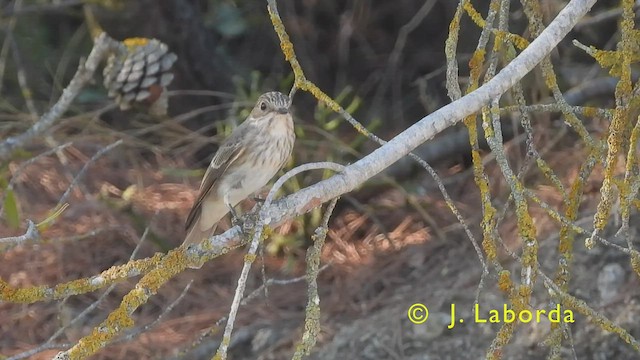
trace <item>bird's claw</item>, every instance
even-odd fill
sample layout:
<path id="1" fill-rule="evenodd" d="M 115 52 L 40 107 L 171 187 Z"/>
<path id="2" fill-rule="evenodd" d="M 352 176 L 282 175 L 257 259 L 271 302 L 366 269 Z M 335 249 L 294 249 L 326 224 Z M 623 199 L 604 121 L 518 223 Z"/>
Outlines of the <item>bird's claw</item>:
<path id="1" fill-rule="evenodd" d="M 257 203 L 260 204 L 264 204 L 265 200 L 265 199 L 258 196 L 254 196 L 253 198 L 252 196 L 252 200 Z"/>
<path id="2" fill-rule="evenodd" d="M 232 215 L 232 220 L 231 218 L 232 226 L 239 226 L 242 231 L 244 227 L 244 223 L 243 219 Z"/>
<path id="3" fill-rule="evenodd" d="M 244 221 L 239 217 L 237 213 L 233 207 L 230 207 L 231 219 L 232 225 L 235 226 L 239 226 L 242 230 L 244 223 Z"/>

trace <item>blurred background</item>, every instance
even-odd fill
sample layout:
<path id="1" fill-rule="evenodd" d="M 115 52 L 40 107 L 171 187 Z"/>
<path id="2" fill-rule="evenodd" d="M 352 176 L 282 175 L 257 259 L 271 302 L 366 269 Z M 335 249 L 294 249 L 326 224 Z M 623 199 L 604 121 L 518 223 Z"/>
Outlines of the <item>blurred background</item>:
<path id="1" fill-rule="evenodd" d="M 121 111 L 109 97 L 99 69 L 94 82 L 83 89 L 68 112 L 45 135 L 0 165 L 0 188 L 7 198 L 7 184 L 13 182 L 14 211 L 0 220 L 0 237 L 24 234 L 27 219 L 45 219 L 86 162 L 92 163 L 66 201 L 71 205 L 43 235 L 47 241 L 36 246 L 22 245 L 0 254 L 0 276 L 13 286 L 50 285 L 92 275 L 128 260 L 145 230 L 149 230 L 137 258 L 174 248 L 182 242 L 184 220 L 196 196 L 202 174 L 218 145 L 246 116 L 260 94 L 271 89 L 289 93 L 294 77 L 283 55 L 263 1 L 201 0 L 64 0 L 54 1 L 4 0 L 0 2 L 0 138 L 22 133 L 56 102 L 93 45 L 91 33 L 100 28 L 117 40 L 135 37 L 159 39 L 176 55 L 173 81 L 168 87 L 168 114 L 156 116 L 139 107 Z M 319 276 L 323 327 L 314 359 L 474 359 L 483 357 L 498 327 L 470 325 L 447 331 L 449 305 L 453 302 L 469 313 L 482 270 L 474 249 L 428 172 L 404 159 L 356 191 L 341 198 L 331 220 L 322 262 L 332 264 Z M 445 44 L 458 3 L 450 0 L 336 0 L 279 1 L 280 13 L 307 78 L 329 94 L 368 129 L 384 139 L 390 139 L 447 102 Z M 205 265 L 201 271 L 187 271 L 171 281 L 136 314 L 138 326 L 152 322 L 180 293 L 191 279 L 195 284 L 164 321 L 132 340 L 119 342 L 98 353 L 97 359 L 209 358 L 221 340 L 214 324 L 227 313 L 245 253 L 243 248 Z M 551 55 L 558 81 L 570 104 L 613 108 L 615 81 L 569 40 L 611 51 L 618 40 L 619 2 L 601 0 Z M 288 359 L 301 332 L 307 293 L 304 280 L 274 287 L 241 309 L 231 350 L 232 359 Z M 313 161 L 352 163 L 377 147 L 310 94 L 298 91 L 293 101 L 297 136 L 296 148 L 287 168 Z M 57 302 L 28 305 L 0 304 L 0 355 L 11 356 L 40 345 L 103 294 L 99 291 Z M 447 190 L 476 238 L 480 240 L 480 200 L 473 178 L 468 137 L 464 126 L 453 127 L 416 151 L 440 173 Z M 320 208 L 279 228 L 265 245 L 265 253 L 251 274 L 248 292 L 263 284 L 262 263 L 268 278 L 286 279 L 304 275 L 304 255 L 323 213 Z M 586 252 L 575 254 L 575 268 L 592 266 L 593 272 L 575 272 L 574 285 L 586 299 L 601 305 L 616 301 L 618 313 L 634 313 L 636 291 L 622 292 L 623 284 L 637 285 L 637 278 L 627 279 L 629 260 L 602 250 L 596 262 Z M 532 115 L 536 146 L 561 179 L 569 184 L 583 161 L 587 148 L 557 113 L 541 112 Z M 610 334 L 585 326 L 573 334 L 579 359 L 636 355 Z M 92 313 L 64 331 L 54 343 L 75 343 L 112 310 L 136 281 L 118 284 Z M 529 358 L 544 358 L 548 323 L 523 329 L 506 351 L 505 358 L 524 354 Z M 467 87 L 470 57 L 477 45 L 481 29 L 463 15 L 456 55 L 461 89 Z M 523 164 L 527 149 L 517 115 L 506 114 L 503 119 L 505 148 L 515 169 Z M 548 103 L 551 94 L 539 69 L 522 80 L 527 104 Z M 505 203 L 510 190 L 483 142 L 486 168 L 498 206 Z M 548 202 L 560 206 L 563 198 L 539 173 L 526 176 L 525 183 Z M 406 319 L 406 308 L 415 301 L 428 304 L 432 312 L 431 327 L 413 327 Z M 553 253 L 558 225 L 534 209 L 539 239 L 551 239 L 540 251 Z M 509 31 L 531 40 L 527 19 L 518 0 L 511 2 Z M 588 215 L 596 208 L 602 176 L 598 169 L 589 179 L 581 212 Z M 512 250 L 520 248 L 515 219 L 509 211 L 500 226 L 500 234 Z M 282 194 L 292 193 L 332 174 L 315 172 L 298 176 L 286 184 Z M 542 22 L 547 25 L 567 3 L 560 0 L 541 0 Z M 607 120 L 596 117 L 585 120 L 585 125 L 596 139 L 606 134 Z M 482 298 L 488 306 L 500 306 L 504 301 L 491 280 Z M 28 159 L 71 140 L 72 145 L 21 168 Z M 94 161 L 89 159 L 119 138 L 125 142 Z M 485 17 L 490 1 L 472 1 L 475 8 Z M 57 350 L 47 350 L 28 358 L 49 359 Z M 192 346 L 201 333 L 213 325 L 215 332 Z M 632 318 L 620 320 L 621 325 L 633 323 Z M 507 95 L 504 106 L 515 104 Z"/>

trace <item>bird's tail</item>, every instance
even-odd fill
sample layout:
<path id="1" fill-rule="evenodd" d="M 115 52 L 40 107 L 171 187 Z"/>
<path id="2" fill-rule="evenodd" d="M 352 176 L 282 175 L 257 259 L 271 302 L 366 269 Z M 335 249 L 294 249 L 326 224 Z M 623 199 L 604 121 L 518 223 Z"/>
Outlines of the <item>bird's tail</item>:
<path id="1" fill-rule="evenodd" d="M 186 247 L 193 244 L 197 244 L 210 237 L 213 235 L 217 227 L 217 224 L 214 224 L 211 228 L 204 231 L 200 230 L 199 224 L 194 224 L 188 232 L 185 238 L 184 242 L 182 246 Z M 187 267 L 194 269 L 198 269 L 202 267 L 203 263 L 197 263 L 192 264 L 190 263 Z"/>

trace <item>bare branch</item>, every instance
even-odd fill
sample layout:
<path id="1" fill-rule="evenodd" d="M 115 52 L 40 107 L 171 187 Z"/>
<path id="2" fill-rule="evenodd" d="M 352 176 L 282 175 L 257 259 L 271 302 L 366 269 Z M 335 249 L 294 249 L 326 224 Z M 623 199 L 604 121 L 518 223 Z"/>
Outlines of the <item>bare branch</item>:
<path id="1" fill-rule="evenodd" d="M 57 206 L 60 206 L 65 203 L 68 198 L 70 194 L 72 189 L 76 186 L 79 180 L 83 177 L 90 165 L 94 164 L 98 159 L 121 144 L 122 144 L 123 140 L 119 140 L 101 149 L 95 154 L 91 158 L 90 160 L 86 162 L 82 168 L 74 178 L 73 180 L 59 200 Z"/>
<path id="2" fill-rule="evenodd" d="M 338 174 L 276 202 L 271 205 L 267 203 L 260 210 L 256 235 L 262 232 L 262 224 L 275 226 L 298 215 L 305 213 L 326 202 L 354 189 L 408 153 L 417 146 L 467 116 L 476 113 L 481 107 L 498 98 L 517 82 L 548 54 L 593 4 L 595 0 L 583 1 L 573 0 L 563 9 L 552 23 L 517 57 L 492 79 L 478 89 L 424 118 L 390 141 L 355 163 L 346 167 Z M 136 288 L 123 299 L 120 307 L 89 335 L 68 351 L 59 354 L 56 358 L 61 359 L 71 356 L 85 357 L 105 346 L 116 334 L 133 325 L 131 314 L 154 294 L 160 286 L 185 268 L 183 248 L 166 254 L 154 270 L 142 279 Z M 221 235 L 213 237 L 203 243 L 189 248 L 186 256 L 196 256 L 206 260 L 219 255 L 240 244 L 247 243 L 248 239 L 236 240 L 241 237 L 240 227 L 236 226 Z M 255 235 L 242 273 L 247 272 L 260 238 Z M 221 348 L 227 346 L 235 314 L 232 309 L 227 326 Z M 279 20 L 275 0 L 269 0 L 269 10 L 271 15 Z M 240 298 L 244 289 L 240 279 L 234 303 Z M 286 56 L 290 56 L 292 48 L 283 49 Z M 321 93 L 316 86 L 314 95 Z"/>
<path id="3" fill-rule="evenodd" d="M 581 1 L 573 0 L 565 7 L 544 31 L 522 52 L 493 78 L 473 92 L 423 118 L 418 122 L 373 152 L 345 168 L 342 172 L 275 202 L 268 209 L 271 219 L 270 226 L 276 226 L 294 217 L 305 213 L 325 202 L 352 190 L 410 152 L 414 148 L 466 117 L 476 112 L 493 99 L 500 96 L 530 71 L 548 54 L 595 2 L 595 0 Z M 214 256 L 220 249 L 239 245 L 240 228 L 236 225 L 223 234 L 212 237 L 203 244 L 188 249 L 193 255 L 207 253 Z M 273 13 L 278 14 L 274 0 L 268 0 Z M 213 246 L 214 251 L 204 249 Z M 262 210 L 267 210 L 265 205 Z"/>
<path id="4" fill-rule="evenodd" d="M 57 103 L 52 106 L 33 126 L 23 133 L 6 139 L 0 143 L 0 160 L 4 160 L 9 159 L 13 151 L 24 146 L 38 137 L 44 134 L 66 111 L 84 86 L 91 80 L 101 61 L 105 59 L 111 52 L 118 51 L 122 45 L 103 33 L 95 39 L 94 46 L 86 61 L 80 64 L 76 73 L 73 78 L 63 92 Z"/>
<path id="5" fill-rule="evenodd" d="M 0 198 L 0 213 L 2 213 L 4 209 L 4 202 L 8 192 L 12 191 L 15 185 L 15 182 L 26 168 L 27 167 L 40 159 L 53 153 L 55 153 L 64 149 L 72 144 L 72 142 L 68 142 L 60 145 L 54 148 L 32 157 L 20 165 L 13 174 L 11 179 L 5 190 Z"/>
<path id="6" fill-rule="evenodd" d="M 32 241 L 36 240 L 40 238 L 40 234 L 34 222 L 28 219 L 27 224 L 27 229 L 24 235 L 13 237 L 0 238 L 0 252 L 4 251 L 7 249 L 26 241 Z"/>

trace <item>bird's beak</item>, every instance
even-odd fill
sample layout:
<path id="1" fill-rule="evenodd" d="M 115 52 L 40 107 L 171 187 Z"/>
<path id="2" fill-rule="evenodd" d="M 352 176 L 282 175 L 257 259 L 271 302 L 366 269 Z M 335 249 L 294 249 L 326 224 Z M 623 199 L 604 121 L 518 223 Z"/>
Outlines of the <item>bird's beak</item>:
<path id="1" fill-rule="evenodd" d="M 281 114 L 285 114 L 289 113 L 289 109 L 287 108 L 280 108 L 276 111 Z"/>

